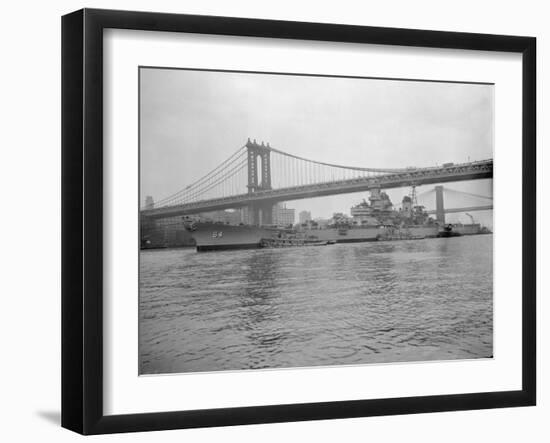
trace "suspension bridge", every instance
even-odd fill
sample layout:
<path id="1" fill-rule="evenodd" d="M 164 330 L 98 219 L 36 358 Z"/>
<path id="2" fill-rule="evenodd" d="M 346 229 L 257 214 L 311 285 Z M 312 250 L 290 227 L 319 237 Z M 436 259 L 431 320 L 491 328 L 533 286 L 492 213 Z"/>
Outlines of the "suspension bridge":
<path id="1" fill-rule="evenodd" d="M 435 184 L 436 210 L 430 211 L 443 221 L 445 213 L 492 209 L 492 202 L 483 206 L 444 209 L 442 183 L 493 178 L 493 159 L 456 164 L 448 162 L 440 166 L 396 168 L 374 168 L 335 164 L 317 161 L 288 153 L 263 143 L 250 140 L 210 172 L 177 192 L 140 210 L 141 216 L 153 220 L 220 210 L 248 207 L 252 224 L 272 224 L 272 207 L 278 202 L 365 191 L 377 188 L 386 189 Z"/>
<path id="2" fill-rule="evenodd" d="M 425 211 L 430 215 L 436 215 L 436 220 L 445 225 L 445 215 L 453 213 L 464 213 L 474 220 L 468 212 L 493 210 L 492 197 L 468 192 L 455 190 L 446 186 L 438 185 L 418 195 L 417 199 L 421 201 L 426 201 L 434 196 L 435 196 L 436 209 Z M 483 201 L 484 205 L 467 206 L 448 208 L 444 205 L 444 194 L 451 194 L 462 198 L 467 197 L 472 197 L 479 201 Z"/>

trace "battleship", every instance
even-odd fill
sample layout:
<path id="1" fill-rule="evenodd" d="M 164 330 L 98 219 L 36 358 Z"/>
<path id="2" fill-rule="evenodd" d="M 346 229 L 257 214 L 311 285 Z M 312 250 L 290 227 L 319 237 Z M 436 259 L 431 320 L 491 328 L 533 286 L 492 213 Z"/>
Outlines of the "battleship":
<path id="1" fill-rule="evenodd" d="M 395 210 L 393 205 L 387 193 L 374 188 L 370 193 L 369 202 L 365 200 L 351 208 L 351 217 L 341 214 L 334 214 L 330 224 L 326 226 L 321 226 L 315 222 L 310 222 L 300 227 L 307 235 L 316 237 L 320 240 L 342 243 L 376 241 L 391 238 L 407 239 L 420 237 L 425 238 L 437 237 L 439 233 L 439 226 L 432 217 L 428 215 L 424 207 L 415 203 L 414 192 L 412 196 L 404 196 L 400 210 Z"/>
<path id="2" fill-rule="evenodd" d="M 370 192 L 369 202 L 365 200 L 350 209 L 351 217 L 340 213 L 334 214 L 328 224 L 322 225 L 314 220 L 295 226 L 258 226 L 243 224 L 236 225 L 204 220 L 186 220 L 185 225 L 195 242 L 197 251 L 206 251 L 228 249 L 243 249 L 269 247 L 321 245 L 340 243 L 433 238 L 440 236 L 440 225 L 428 215 L 424 207 L 417 204 L 413 195 L 404 197 L 400 208 L 396 210 L 387 193 L 377 188 Z"/>

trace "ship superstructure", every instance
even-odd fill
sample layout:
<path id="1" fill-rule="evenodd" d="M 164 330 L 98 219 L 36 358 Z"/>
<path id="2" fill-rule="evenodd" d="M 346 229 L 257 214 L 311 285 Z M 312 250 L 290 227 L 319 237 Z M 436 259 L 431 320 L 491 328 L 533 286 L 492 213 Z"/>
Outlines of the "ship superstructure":
<path id="1" fill-rule="evenodd" d="M 350 209 L 351 218 L 341 213 L 335 213 L 332 218 L 326 226 L 312 222 L 299 226 L 308 236 L 316 236 L 321 240 L 339 242 L 337 243 L 351 242 L 374 241 L 385 239 L 398 239 L 415 238 L 438 237 L 438 225 L 427 213 L 424 207 L 415 203 L 416 199 L 412 190 L 411 196 L 404 196 L 401 208 L 396 209 L 387 193 L 378 188 L 371 190 L 368 203 L 365 199 Z"/>

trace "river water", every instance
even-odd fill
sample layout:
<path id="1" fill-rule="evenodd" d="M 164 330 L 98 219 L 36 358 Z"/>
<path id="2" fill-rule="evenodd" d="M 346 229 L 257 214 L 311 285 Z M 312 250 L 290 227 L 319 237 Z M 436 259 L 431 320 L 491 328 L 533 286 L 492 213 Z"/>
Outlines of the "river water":
<path id="1" fill-rule="evenodd" d="M 139 353 L 140 374 L 148 374 L 375 363 L 493 357 L 492 234 L 466 237 L 346 244 L 312 247 L 198 253 L 193 249 L 148 250 L 140 252 Z"/>

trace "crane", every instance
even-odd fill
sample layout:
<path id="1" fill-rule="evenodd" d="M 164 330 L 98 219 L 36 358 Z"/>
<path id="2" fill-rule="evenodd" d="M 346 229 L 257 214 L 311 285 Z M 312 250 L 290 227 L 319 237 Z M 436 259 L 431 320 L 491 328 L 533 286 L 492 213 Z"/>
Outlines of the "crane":
<path id="1" fill-rule="evenodd" d="M 465 215 L 467 215 L 471 220 L 471 224 L 475 224 L 475 223 L 474 219 L 472 215 L 468 213 L 465 213 Z"/>

